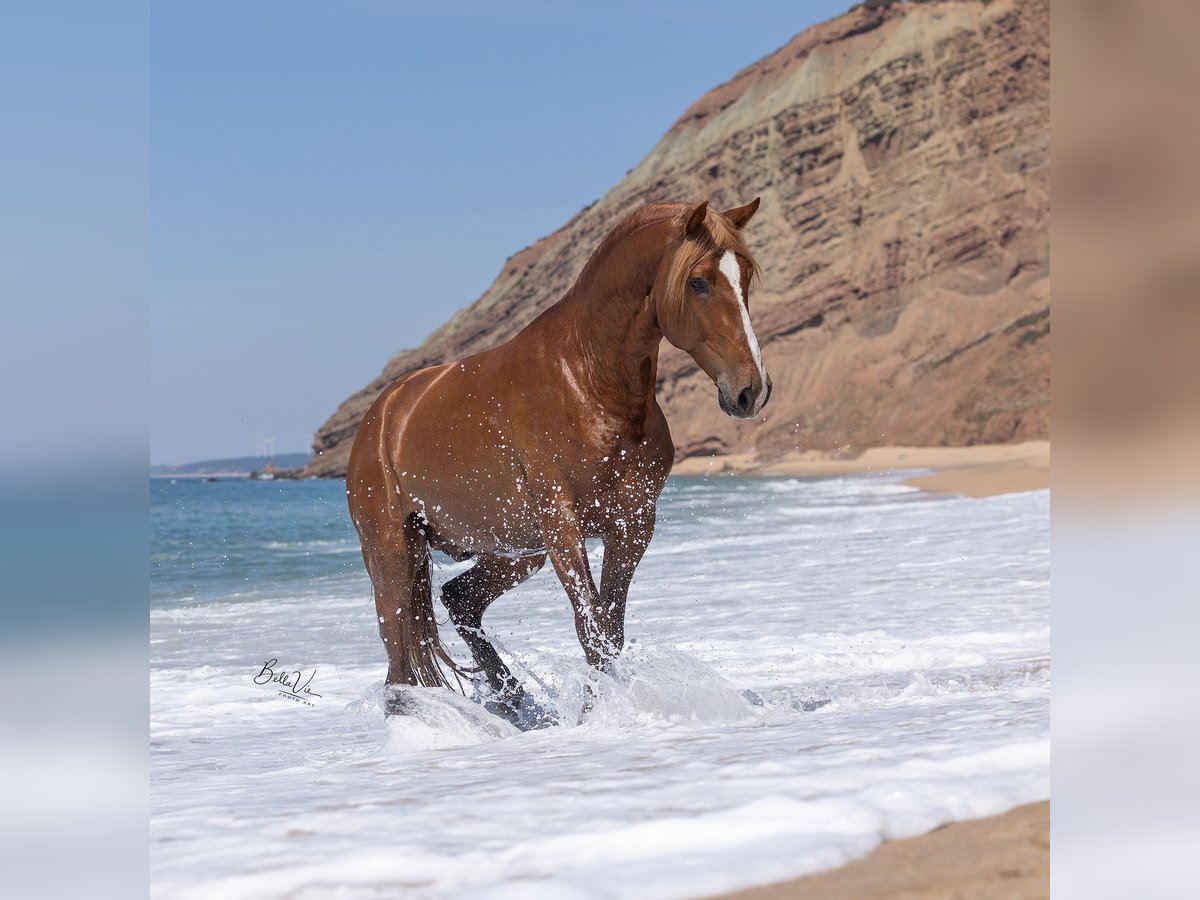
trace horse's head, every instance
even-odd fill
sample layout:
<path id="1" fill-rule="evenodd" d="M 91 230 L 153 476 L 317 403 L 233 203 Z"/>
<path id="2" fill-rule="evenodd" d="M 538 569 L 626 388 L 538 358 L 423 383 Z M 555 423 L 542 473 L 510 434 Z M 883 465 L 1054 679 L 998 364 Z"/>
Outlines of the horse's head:
<path id="1" fill-rule="evenodd" d="M 677 220 L 679 247 L 662 266 L 655 281 L 654 298 L 660 328 L 669 342 L 688 353 L 717 386 L 719 406 L 728 415 L 746 419 L 758 415 L 769 399 L 772 385 L 762 363 L 759 346 L 750 321 L 748 308 L 750 284 L 759 269 L 740 234 L 760 205 L 757 197 L 749 204 L 720 213 L 709 210 L 707 201 L 686 212 Z"/>

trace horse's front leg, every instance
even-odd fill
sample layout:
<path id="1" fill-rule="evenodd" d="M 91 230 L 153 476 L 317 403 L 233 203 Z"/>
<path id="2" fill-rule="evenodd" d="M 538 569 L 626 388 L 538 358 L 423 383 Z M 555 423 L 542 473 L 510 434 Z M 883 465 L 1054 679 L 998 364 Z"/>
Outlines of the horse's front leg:
<path id="1" fill-rule="evenodd" d="M 600 622 L 609 642 L 619 654 L 624 645 L 624 624 L 628 592 L 634 573 L 646 550 L 653 533 L 655 516 L 654 507 L 650 505 L 648 514 L 644 513 L 634 521 L 624 520 L 611 532 L 604 537 L 604 554 L 600 594 Z"/>
<path id="2" fill-rule="evenodd" d="M 616 656 L 620 649 L 605 628 L 611 624 L 602 607 L 601 599 L 590 570 L 582 528 L 570 505 L 562 504 L 543 518 L 543 533 L 548 555 L 573 607 L 577 635 L 588 663 L 595 668 L 602 669 L 605 663 Z"/>

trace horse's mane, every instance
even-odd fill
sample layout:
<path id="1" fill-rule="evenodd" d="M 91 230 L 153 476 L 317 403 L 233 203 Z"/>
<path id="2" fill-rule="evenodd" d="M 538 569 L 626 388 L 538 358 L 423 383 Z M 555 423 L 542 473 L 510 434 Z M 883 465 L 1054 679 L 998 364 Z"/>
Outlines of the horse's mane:
<path id="1" fill-rule="evenodd" d="M 676 304 L 684 302 L 686 282 L 692 269 L 704 259 L 730 249 L 750 266 L 752 280 L 761 275 L 761 270 L 740 233 L 730 221 L 710 207 L 705 215 L 705 227 L 699 235 L 686 237 L 671 261 L 667 277 L 667 302 Z M 601 242 L 581 273 L 580 280 L 605 259 L 611 249 L 642 227 L 669 218 L 679 218 L 681 223 L 695 208 L 696 203 L 671 202 L 649 204 L 634 211 L 612 229 Z"/>

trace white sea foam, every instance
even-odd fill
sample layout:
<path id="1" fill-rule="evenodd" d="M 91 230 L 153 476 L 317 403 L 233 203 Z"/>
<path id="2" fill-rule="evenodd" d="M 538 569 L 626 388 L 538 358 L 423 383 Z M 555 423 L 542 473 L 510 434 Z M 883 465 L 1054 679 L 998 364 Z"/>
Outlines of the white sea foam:
<path id="1" fill-rule="evenodd" d="M 382 719 L 384 660 L 368 585 L 360 572 L 322 582 L 321 593 L 282 593 L 271 585 L 226 602 L 176 603 L 151 611 L 152 872 L 155 896 L 240 898 L 399 895 L 422 897 L 692 897 L 828 868 L 863 854 L 885 839 L 920 833 L 948 821 L 993 813 L 1049 795 L 1049 495 L 1041 492 L 980 500 L 931 498 L 880 478 L 673 484 L 660 509 L 658 533 L 631 589 L 627 652 L 609 675 L 592 672 L 582 662 L 567 601 L 548 569 L 491 608 L 484 621 L 535 701 L 558 715 L 561 726 L 522 733 L 465 697 L 428 689 L 411 689 L 405 718 Z M 253 679 L 268 658 L 312 681 L 311 707 Z M 441 581 L 469 565 L 445 563 L 436 574 Z M 447 645 L 465 661 L 461 643 L 443 626 Z"/>

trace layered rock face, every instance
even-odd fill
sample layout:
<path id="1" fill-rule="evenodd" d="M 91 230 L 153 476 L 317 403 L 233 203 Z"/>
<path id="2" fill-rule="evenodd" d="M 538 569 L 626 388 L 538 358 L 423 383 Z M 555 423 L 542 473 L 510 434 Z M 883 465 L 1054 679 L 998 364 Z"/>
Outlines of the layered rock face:
<path id="1" fill-rule="evenodd" d="M 718 410 L 714 386 L 686 355 L 663 343 L 658 389 L 680 456 L 714 452 L 752 452 L 767 460 L 795 449 L 848 454 L 881 445 L 961 445 L 1046 438 L 1049 434 L 1049 11 L 1048 0 L 865 5 L 807 31 L 695 102 L 628 177 L 558 230 L 510 258 L 488 292 L 455 315 L 420 347 L 393 356 L 381 376 L 347 400 L 317 432 L 307 474 L 342 475 L 359 419 L 384 386 L 411 369 L 469 355 L 505 342 L 566 291 L 605 233 L 638 206 L 654 201 L 708 199 L 721 209 L 763 197 L 747 238 L 763 269 L 763 280 L 751 290 L 751 314 L 775 388 L 771 403 L 756 422 L 729 419 Z"/>

